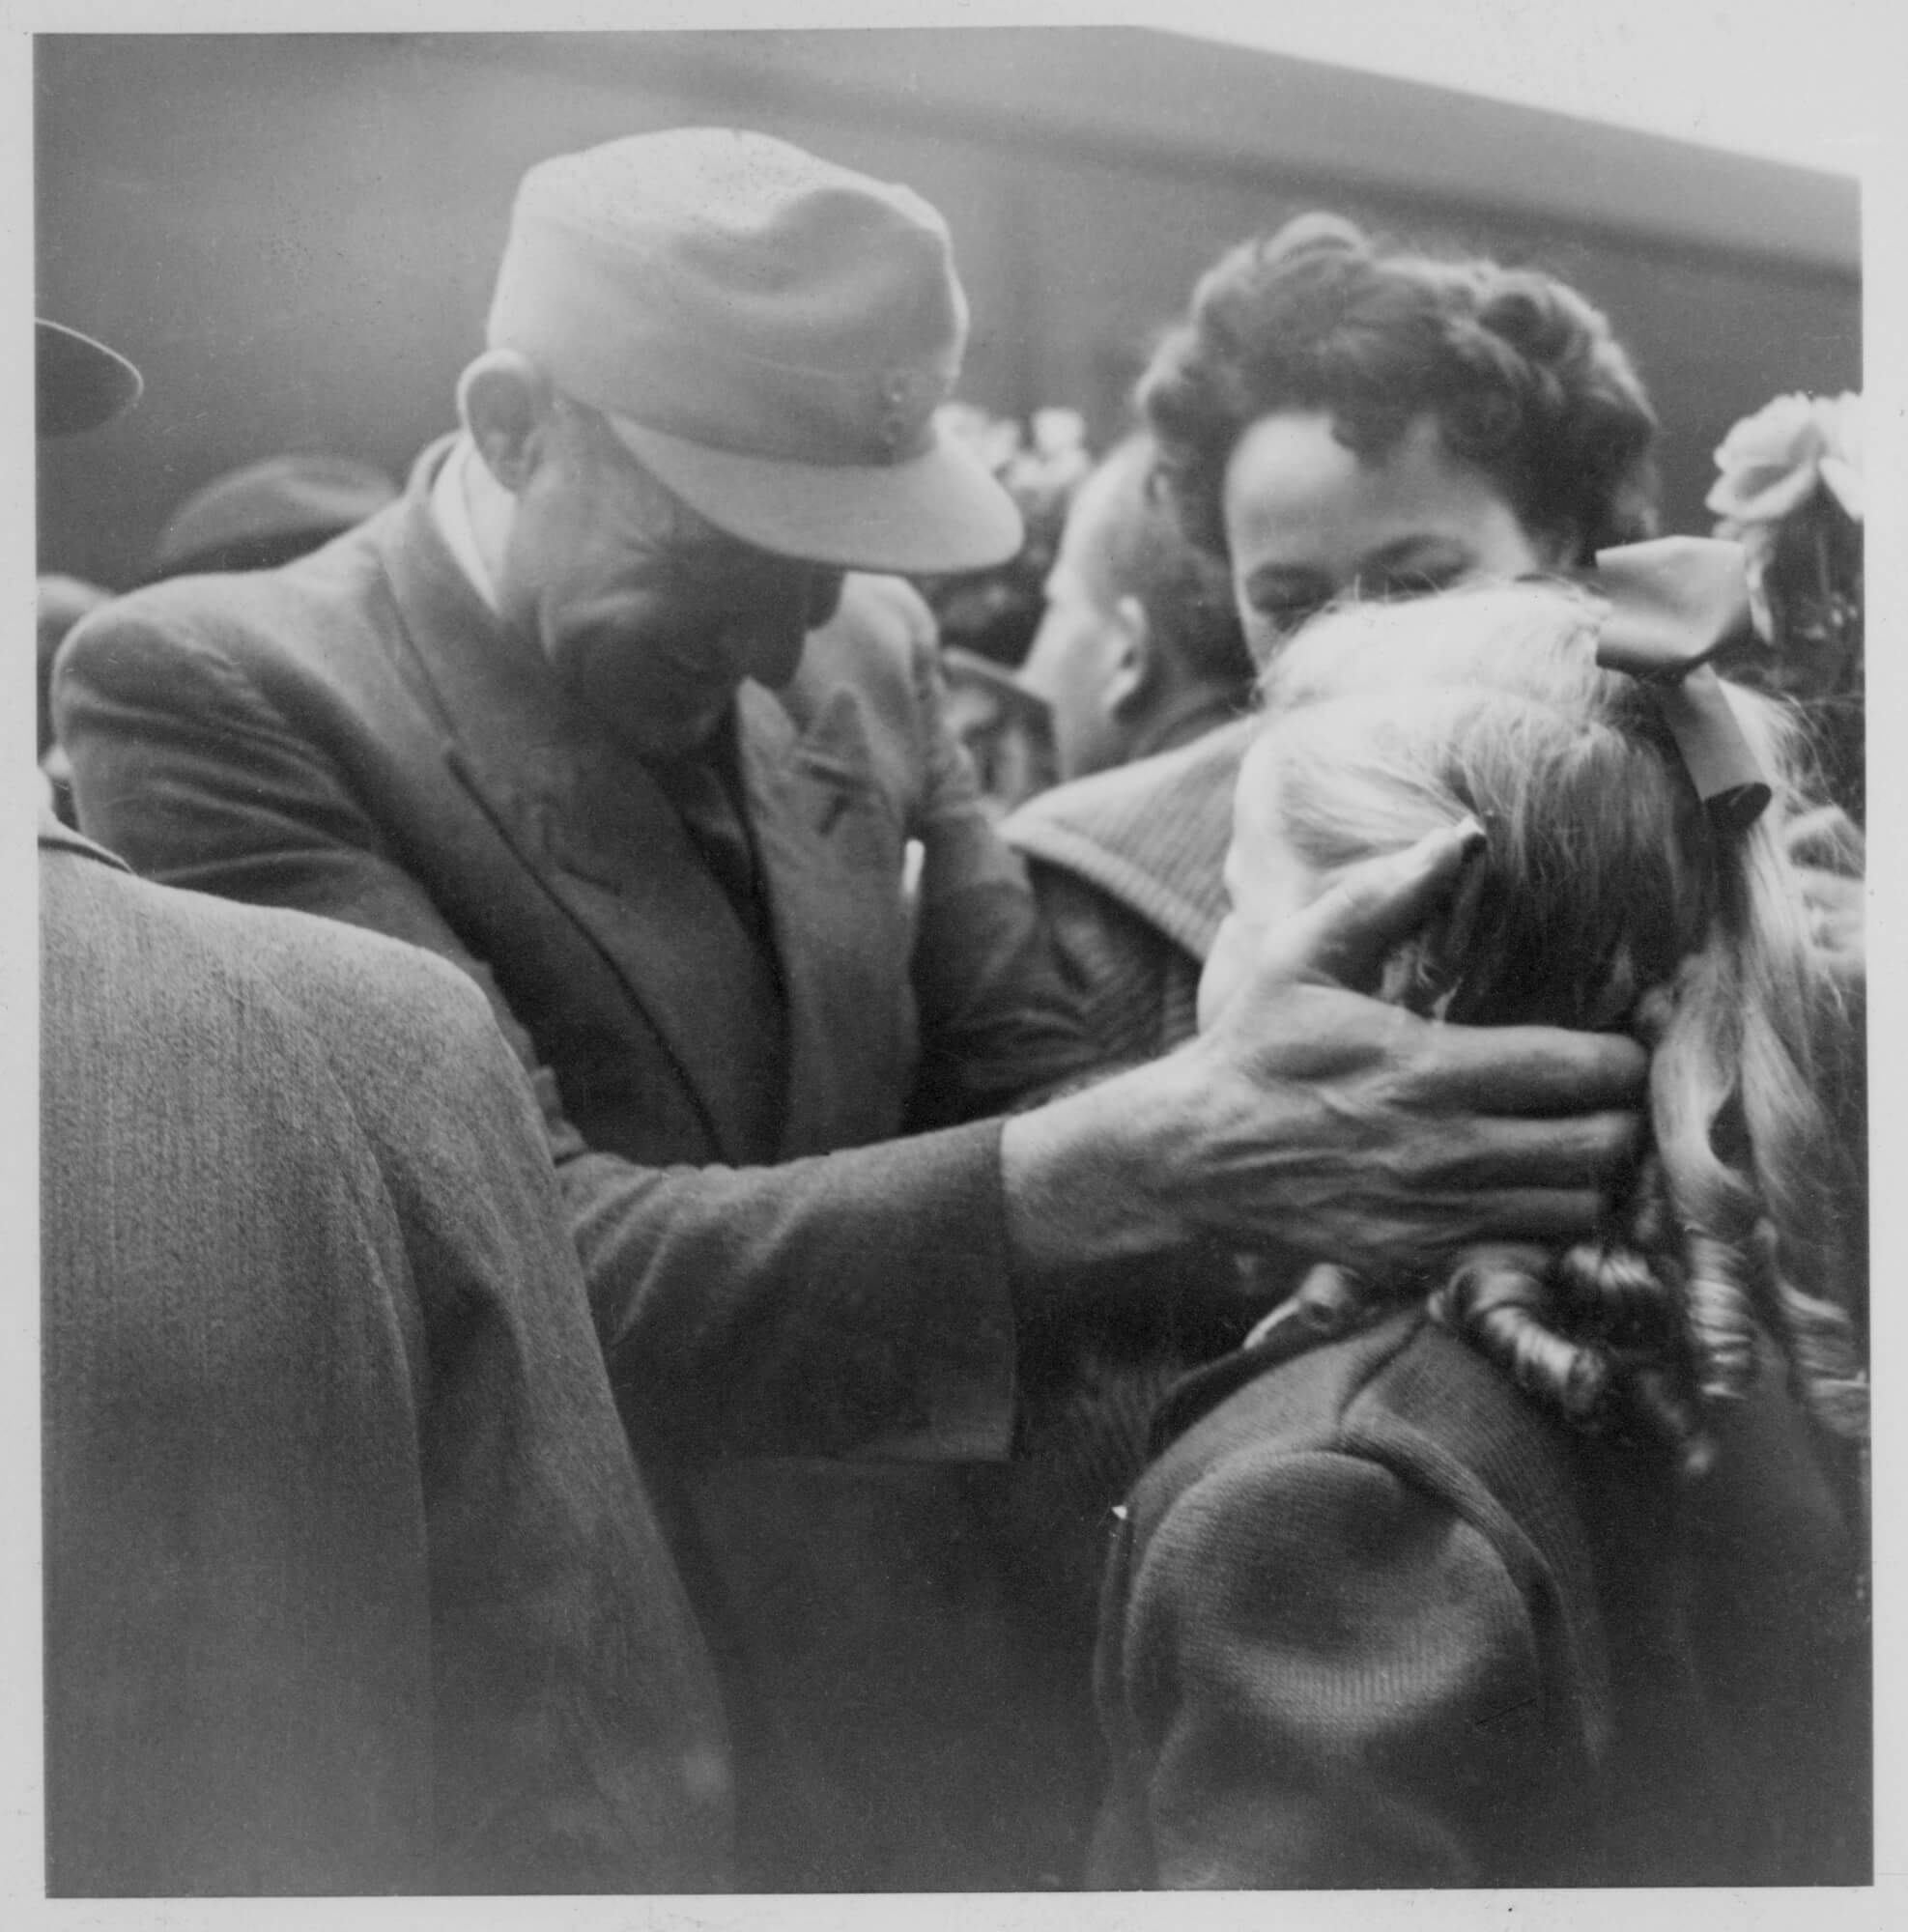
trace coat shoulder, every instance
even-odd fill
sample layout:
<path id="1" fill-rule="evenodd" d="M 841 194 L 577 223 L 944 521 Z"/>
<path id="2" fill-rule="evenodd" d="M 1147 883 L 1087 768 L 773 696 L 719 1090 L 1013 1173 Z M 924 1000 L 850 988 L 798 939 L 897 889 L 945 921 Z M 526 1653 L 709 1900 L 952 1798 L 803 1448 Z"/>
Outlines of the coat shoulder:
<path id="1" fill-rule="evenodd" d="M 382 645 L 368 649 L 395 620 L 384 613 L 387 595 L 376 537 L 381 519 L 307 556 L 276 569 L 182 577 L 135 590 L 101 607 L 76 627 L 60 651 L 55 673 L 57 705 L 60 687 L 136 696 L 148 685 L 158 702 L 183 667 L 198 666 L 210 676 L 225 670 L 267 687 L 310 673 L 346 678 L 383 658 Z"/>
<path id="2" fill-rule="evenodd" d="M 1218 1475 L 1288 1457 L 1336 1453 L 1383 1463 L 1466 1515 L 1502 1527 L 1532 1503 L 1552 1511 L 1570 1495 L 1571 1473 L 1561 1427 L 1470 1347 L 1412 1309 L 1354 1334 L 1294 1354 L 1239 1383 L 1169 1443 L 1149 1471 L 1136 1496 L 1138 1520 L 1157 1523 L 1188 1490 Z"/>
<path id="3" fill-rule="evenodd" d="M 314 1047 L 355 1097 L 411 1091 L 448 1106 L 474 1094 L 476 1067 L 506 1052 L 481 991 L 466 975 L 416 947 L 338 922 L 288 909 L 258 907 L 145 881 L 76 850 L 43 851 L 41 861 L 43 942 L 48 979 L 90 1000 L 115 1000 L 148 1011 L 152 1037 L 176 1026 L 207 1038 L 228 1022 Z"/>

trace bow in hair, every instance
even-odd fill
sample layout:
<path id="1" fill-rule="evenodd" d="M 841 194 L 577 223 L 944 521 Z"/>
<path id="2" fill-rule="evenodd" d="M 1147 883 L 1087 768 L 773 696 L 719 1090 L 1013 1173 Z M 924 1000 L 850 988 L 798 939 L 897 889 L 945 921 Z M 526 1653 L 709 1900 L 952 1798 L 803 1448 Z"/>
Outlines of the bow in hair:
<path id="1" fill-rule="evenodd" d="M 1598 551 L 1594 569 L 1577 578 L 1609 606 L 1595 648 L 1598 666 L 1633 674 L 1649 685 L 1711 820 L 1731 833 L 1745 832 L 1768 806 L 1773 792 L 1710 660 L 1724 642 L 1750 624 L 1745 552 L 1737 542 L 1675 536 Z"/>

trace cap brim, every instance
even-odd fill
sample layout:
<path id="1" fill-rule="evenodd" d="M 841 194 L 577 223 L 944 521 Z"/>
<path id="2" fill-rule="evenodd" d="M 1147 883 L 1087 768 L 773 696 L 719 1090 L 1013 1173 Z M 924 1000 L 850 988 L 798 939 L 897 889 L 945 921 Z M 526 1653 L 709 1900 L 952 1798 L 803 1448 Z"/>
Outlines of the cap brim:
<path id="1" fill-rule="evenodd" d="M 940 574 L 990 567 L 1015 555 L 1024 541 L 1023 522 L 1011 498 L 978 459 L 940 434 L 925 454 L 894 465 L 849 466 L 808 464 L 709 448 L 620 416 L 611 417 L 614 430 L 639 460 L 691 507 L 731 534 L 771 553 L 849 569 L 904 574 Z"/>
<path id="2" fill-rule="evenodd" d="M 106 346 L 79 332 L 43 319 L 36 319 L 36 423 L 38 437 L 62 437 L 100 427 L 130 407 L 142 391 L 143 380 L 133 363 Z"/>

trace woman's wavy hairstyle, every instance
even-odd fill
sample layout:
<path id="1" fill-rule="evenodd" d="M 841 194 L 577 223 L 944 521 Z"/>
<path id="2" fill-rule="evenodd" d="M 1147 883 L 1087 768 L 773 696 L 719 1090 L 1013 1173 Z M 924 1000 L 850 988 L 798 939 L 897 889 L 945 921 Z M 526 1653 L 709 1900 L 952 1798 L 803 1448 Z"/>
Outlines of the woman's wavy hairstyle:
<path id="1" fill-rule="evenodd" d="M 1226 468 L 1243 432 L 1266 415 L 1290 411 L 1328 412 L 1339 440 L 1363 458 L 1383 457 L 1426 412 L 1436 417 L 1447 453 L 1486 474 L 1528 532 L 1563 546 L 1569 561 L 1588 563 L 1596 549 L 1654 534 L 1657 481 L 1651 453 L 1659 425 L 1640 380 L 1602 314 L 1570 287 L 1540 270 L 1506 268 L 1485 259 L 1448 261 L 1379 247 L 1348 220 L 1312 213 L 1229 251 L 1197 284 L 1187 317 L 1162 340 L 1138 386 L 1137 402 L 1160 446 L 1162 468 L 1188 536 L 1215 555 L 1226 555 L 1222 504 Z"/>
<path id="2" fill-rule="evenodd" d="M 1642 1426 L 1677 1444 L 1694 1466 L 1707 1456 L 1703 1408 L 1743 1394 L 1773 1348 L 1808 1409 L 1828 1433 L 1854 1442 L 1865 1434 L 1866 1395 L 1846 1309 L 1859 1289 L 1830 1204 L 1850 1199 L 1852 1175 L 1822 1100 L 1849 1038 L 1843 997 L 1817 953 L 1780 832 L 1797 807 L 1794 725 L 1775 701 L 1734 693 L 1742 722 L 1777 789 L 1773 806 L 1745 837 L 1714 833 L 1646 687 L 1595 666 L 1596 600 L 1560 584 L 1521 582 L 1392 605 L 1351 605 L 1316 620 L 1274 659 L 1264 679 L 1266 752 L 1246 768 L 1270 793 L 1260 802 L 1293 851 L 1321 872 L 1403 845 L 1469 812 L 1486 828 L 1487 845 L 1438 922 L 1391 955 L 1381 992 L 1423 1013 L 1471 1024 L 1529 1023 L 1634 1031 L 1652 1047 L 1648 1148 L 1631 1197 L 1600 1238 L 1565 1248 L 1476 1247 L 1433 1281 L 1360 1282 L 1332 1267 L 1315 1270 L 1291 1311 L 1328 1331 L 1428 1291 L 1435 1318 L 1469 1338 L 1531 1391 L 1588 1426 Z"/>

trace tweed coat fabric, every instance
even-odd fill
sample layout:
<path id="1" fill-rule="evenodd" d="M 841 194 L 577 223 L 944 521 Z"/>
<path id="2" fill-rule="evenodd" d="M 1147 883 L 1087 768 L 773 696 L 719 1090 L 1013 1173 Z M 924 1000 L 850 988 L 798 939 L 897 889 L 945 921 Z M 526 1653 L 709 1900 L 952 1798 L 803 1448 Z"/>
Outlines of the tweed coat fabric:
<path id="1" fill-rule="evenodd" d="M 296 914 L 248 909 L 138 881 L 100 849 L 50 822 L 42 832 L 42 1236 L 47 1889 L 56 1894 L 708 1889 L 731 1873 L 731 1798 L 714 1673 L 619 1426 L 527 1082 L 468 980 L 415 950 Z"/>
<path id="2" fill-rule="evenodd" d="M 1864 1884 L 1868 1878 L 1868 1639 L 1844 1504 L 1772 1361 L 1749 1400 L 1718 1415 L 1718 1463 L 1700 1483 L 1679 1485 L 1661 1450 L 1575 1435 L 1473 1350 L 1413 1309 L 1353 1336 L 1308 1349 L 1278 1337 L 1200 1372 L 1160 1418 L 1162 1452 L 1133 1494 L 1105 1583 L 1097 1691 L 1116 1764 L 1096 1844 L 1095 1882 L 1106 1886 L 1262 1888 Z"/>
<path id="3" fill-rule="evenodd" d="M 769 964 L 647 771 L 569 704 L 538 653 L 506 638 L 455 565 L 431 517 L 432 450 L 401 504 L 311 557 L 274 573 L 173 582 L 126 598 L 69 641 L 54 685 L 82 820 L 157 878 L 350 920 L 436 950 L 479 981 L 532 1075 L 618 1401 L 723 1667 L 739 1754 L 746 1883 L 773 1889 L 1019 1885 L 1075 1869 L 1091 1808 L 1091 1697 L 1049 1666 L 1039 1585 L 1042 1516 L 1001 1467 L 1013 1436 L 1017 1362 L 992 1109 L 1081 1067 L 1087 1047 L 1043 947 L 1019 865 L 992 834 L 942 715 L 931 636 L 909 631 L 909 599 L 856 578 L 787 691 L 738 693 L 737 762 L 775 948 Z M 785 1068 L 764 1105 L 762 1068 Z"/>

